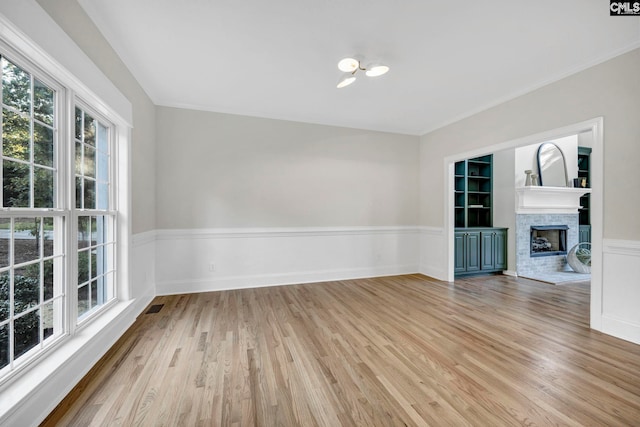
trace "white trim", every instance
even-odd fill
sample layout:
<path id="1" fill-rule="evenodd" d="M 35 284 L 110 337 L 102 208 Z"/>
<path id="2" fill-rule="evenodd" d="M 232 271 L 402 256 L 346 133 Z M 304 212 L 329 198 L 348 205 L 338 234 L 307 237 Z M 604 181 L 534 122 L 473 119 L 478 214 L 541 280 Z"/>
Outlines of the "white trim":
<path id="1" fill-rule="evenodd" d="M 424 275 L 440 280 L 446 280 L 446 272 L 442 267 L 445 263 L 444 254 L 442 250 L 446 233 L 444 227 L 420 226 L 420 255 L 419 272 Z"/>
<path id="2" fill-rule="evenodd" d="M 640 241 L 609 239 L 604 239 L 602 243 L 604 259 L 606 263 L 603 269 L 603 276 L 608 285 L 603 294 L 602 303 L 603 310 L 602 321 L 602 332 L 636 343 L 640 345 L 640 313 L 637 302 L 640 297 L 640 286 L 638 280 L 640 273 Z"/>
<path id="3" fill-rule="evenodd" d="M 11 46 L 65 86 L 74 90 L 79 97 L 92 102 L 92 106 L 116 124 L 130 126 L 133 121 L 132 105 L 129 101 L 88 57 L 34 0 L 22 0 L 18 1 L 0 1 L 0 39 L 6 40 Z"/>
<path id="4" fill-rule="evenodd" d="M 157 295 L 167 295 L 176 294 L 176 289 L 180 289 L 180 294 L 185 293 L 207 292 L 278 286 L 283 286 L 333 281 L 349 280 L 365 278 L 389 276 L 418 273 L 418 268 L 416 264 L 410 265 L 381 266 L 369 268 L 339 269 L 331 270 L 305 271 L 290 273 L 255 275 L 244 275 L 232 276 L 216 279 L 204 279 L 161 281 L 156 284 Z"/>
<path id="5" fill-rule="evenodd" d="M 420 226 L 419 229 L 422 234 L 437 236 L 442 236 L 446 233 L 443 227 L 424 226 Z"/>
<path id="6" fill-rule="evenodd" d="M 638 257 L 640 257 L 640 241 L 621 240 L 613 239 L 603 239 L 603 253 L 607 254 L 624 255 L 628 255 Z"/>
<path id="7" fill-rule="evenodd" d="M 18 381 L 0 390 L 0 425 L 15 426 L 39 425 L 80 380 L 116 342 L 132 324 L 153 298 L 148 297 L 132 301 L 120 303 L 85 328 L 66 343 L 48 355 L 46 359 L 34 366 Z"/>
<path id="8" fill-rule="evenodd" d="M 602 332 L 640 345 L 640 324 L 630 322 L 608 314 L 604 314 L 602 317 Z"/>
<path id="9" fill-rule="evenodd" d="M 454 208 L 454 163 L 462 160 L 500 151 L 556 139 L 585 132 L 591 132 L 593 140 L 591 170 L 591 186 L 592 190 L 590 211 L 591 215 L 592 259 L 591 299 L 590 310 L 591 328 L 602 331 L 603 301 L 603 254 L 602 250 L 603 228 L 604 167 L 604 144 L 603 131 L 604 121 L 602 117 L 598 117 L 586 121 L 492 145 L 445 157 L 443 166 L 444 176 L 444 220 L 446 237 L 443 246 L 447 255 L 444 265 L 446 269 L 445 280 L 454 281 Z"/>
<path id="10" fill-rule="evenodd" d="M 58 107 L 66 111 L 68 120 L 59 130 L 58 144 L 68 144 L 72 135 L 64 130 L 73 123 L 72 98 L 77 96 L 116 126 L 116 140 L 113 161 L 118 167 L 114 179 L 119 187 L 116 205 L 118 210 L 117 241 L 118 245 L 117 276 L 119 302 L 115 301 L 75 332 L 68 322 L 68 330 L 71 335 L 67 336 L 28 369 L 7 380 L 0 388 L 0 425 L 37 425 L 64 397 L 78 381 L 131 325 L 139 313 L 153 297 L 153 286 L 137 289 L 137 299 L 132 299 L 130 274 L 131 218 L 130 148 L 132 115 L 131 103 L 34 0 L 0 1 L 0 38 L 3 44 L 23 57 L 66 89 L 64 104 Z M 67 155 L 58 159 L 59 168 L 64 171 Z M 66 272 L 70 278 L 74 277 L 71 270 Z M 63 182 L 58 182 L 60 188 L 66 188 Z"/>
<path id="11" fill-rule="evenodd" d="M 153 243 L 156 241 L 158 234 L 156 230 L 151 230 L 149 231 L 143 232 L 132 235 L 131 241 L 134 248 Z"/>
<path id="12" fill-rule="evenodd" d="M 418 273 L 421 228 L 416 226 L 373 226 L 369 227 L 336 227 L 217 229 L 155 230 L 155 249 L 156 253 L 155 272 L 157 294 L 168 294 L 327 281 L 410 273 Z M 151 232 L 140 238 L 151 241 Z"/>
<path id="13" fill-rule="evenodd" d="M 155 230 L 157 240 L 188 239 L 214 239 L 243 238 L 288 237 L 321 236 L 335 236 L 358 235 L 383 234 L 413 234 L 419 232 L 420 228 L 416 226 L 375 226 L 371 227 L 284 227 L 262 228 L 225 228 L 203 229 L 165 229 Z"/>

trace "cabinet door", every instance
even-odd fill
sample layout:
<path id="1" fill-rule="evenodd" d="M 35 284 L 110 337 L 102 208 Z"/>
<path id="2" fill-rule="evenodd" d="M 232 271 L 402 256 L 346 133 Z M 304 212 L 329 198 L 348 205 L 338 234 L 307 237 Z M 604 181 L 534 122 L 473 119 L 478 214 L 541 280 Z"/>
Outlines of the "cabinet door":
<path id="1" fill-rule="evenodd" d="M 580 225 L 579 228 L 579 243 L 585 243 L 583 242 L 590 243 L 591 241 L 591 226 L 589 225 Z"/>
<path id="2" fill-rule="evenodd" d="M 480 232 L 467 232 L 466 235 L 466 268 L 466 272 L 479 271 L 481 268 L 481 239 Z"/>
<path id="3" fill-rule="evenodd" d="M 507 270 L 507 230 L 497 230 L 494 234 L 494 268 L 501 270 Z"/>
<path id="4" fill-rule="evenodd" d="M 495 267 L 495 231 L 487 231 L 485 232 L 481 232 L 481 261 L 482 259 L 481 268 L 483 270 L 493 270 Z"/>
<path id="5" fill-rule="evenodd" d="M 454 273 L 466 272 L 466 241 L 465 237 L 466 233 L 462 232 L 456 232 L 454 238 Z"/>

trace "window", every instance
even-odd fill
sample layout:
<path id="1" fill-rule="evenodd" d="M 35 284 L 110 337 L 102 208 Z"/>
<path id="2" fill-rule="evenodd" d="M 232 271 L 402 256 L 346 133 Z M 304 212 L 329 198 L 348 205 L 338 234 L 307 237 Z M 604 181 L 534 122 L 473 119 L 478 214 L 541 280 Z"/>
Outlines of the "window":
<path id="1" fill-rule="evenodd" d="M 75 207 L 79 210 L 77 216 L 77 309 L 79 318 L 113 298 L 114 293 L 113 278 L 114 270 L 113 255 L 115 248 L 114 236 L 115 212 L 110 209 L 110 139 L 110 128 L 89 114 L 83 108 L 75 107 Z"/>
<path id="2" fill-rule="evenodd" d="M 0 212 L 0 380 L 73 331 L 116 297 L 115 283 L 115 236 L 116 212 L 114 208 L 113 162 L 114 126 L 74 97 L 71 91 L 60 86 L 51 78 L 31 67 L 0 54 L 2 120 L 0 130 L 1 152 L 2 208 Z M 73 111 L 73 117 L 68 118 L 65 111 Z"/>

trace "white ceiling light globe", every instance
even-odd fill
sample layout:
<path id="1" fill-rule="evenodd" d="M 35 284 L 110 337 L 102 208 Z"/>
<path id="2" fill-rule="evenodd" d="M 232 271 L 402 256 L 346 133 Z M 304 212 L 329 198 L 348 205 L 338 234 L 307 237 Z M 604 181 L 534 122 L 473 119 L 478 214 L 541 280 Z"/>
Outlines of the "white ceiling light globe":
<path id="1" fill-rule="evenodd" d="M 353 58 L 345 58 L 341 60 L 340 60 L 338 64 L 338 67 L 341 71 L 346 72 L 352 72 L 359 68 L 359 61 Z"/>
<path id="2" fill-rule="evenodd" d="M 349 74 L 345 74 L 339 81 L 336 87 L 339 88 L 343 88 L 353 83 L 356 79 L 355 75 Z"/>
<path id="3" fill-rule="evenodd" d="M 366 75 L 370 77 L 375 77 L 380 76 L 387 73 L 389 71 L 389 67 L 385 65 L 375 65 L 366 69 Z"/>

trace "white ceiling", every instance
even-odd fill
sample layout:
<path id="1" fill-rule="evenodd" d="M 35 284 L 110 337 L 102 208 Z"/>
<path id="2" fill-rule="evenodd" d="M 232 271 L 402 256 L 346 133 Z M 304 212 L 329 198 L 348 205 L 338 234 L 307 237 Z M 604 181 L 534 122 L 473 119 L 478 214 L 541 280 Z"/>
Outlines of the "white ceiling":
<path id="1" fill-rule="evenodd" d="M 426 0 L 78 0 L 156 104 L 254 116 L 419 135 L 640 46 L 640 17 L 610 17 L 607 0 L 465 0 L 453 2 Z M 375 79 L 362 76 L 353 85 L 339 90 L 335 86 L 341 74 L 336 63 L 347 55 L 368 61 L 379 60 L 391 66 L 390 73 Z"/>

